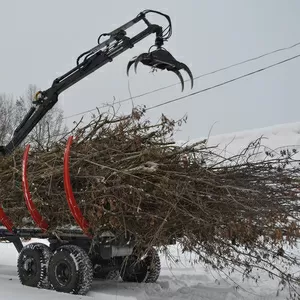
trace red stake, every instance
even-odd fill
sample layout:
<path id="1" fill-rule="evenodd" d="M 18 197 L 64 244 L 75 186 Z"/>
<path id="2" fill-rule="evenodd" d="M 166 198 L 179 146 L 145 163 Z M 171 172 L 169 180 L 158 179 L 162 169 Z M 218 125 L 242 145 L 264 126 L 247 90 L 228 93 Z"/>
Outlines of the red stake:
<path id="1" fill-rule="evenodd" d="M 2 207 L 0 207 L 0 221 L 10 232 L 14 232 L 13 231 L 14 226 L 12 222 L 5 213 Z"/>
<path id="2" fill-rule="evenodd" d="M 27 167 L 28 157 L 30 146 L 31 145 L 27 145 L 23 156 L 22 173 L 22 185 L 25 198 L 25 202 L 28 209 L 33 219 L 40 229 L 41 228 L 44 232 L 48 229 L 48 225 L 47 223 L 40 214 L 37 210 L 32 200 L 29 188 L 27 177 Z"/>
<path id="3" fill-rule="evenodd" d="M 69 208 L 73 216 L 77 223 L 83 231 L 88 237 L 92 238 L 91 234 L 89 232 L 89 225 L 88 223 L 83 216 L 79 207 L 76 202 L 73 192 L 70 177 L 69 163 L 70 149 L 73 140 L 73 136 L 70 136 L 68 139 L 64 155 L 64 186 L 67 200 Z"/>

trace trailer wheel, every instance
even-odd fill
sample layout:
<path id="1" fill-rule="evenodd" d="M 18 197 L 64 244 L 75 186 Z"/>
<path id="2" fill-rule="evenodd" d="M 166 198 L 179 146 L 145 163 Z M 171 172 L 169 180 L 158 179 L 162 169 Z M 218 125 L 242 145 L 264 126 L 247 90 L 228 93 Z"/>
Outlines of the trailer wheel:
<path id="1" fill-rule="evenodd" d="M 69 293 L 74 294 L 82 295 L 86 295 L 90 289 L 92 284 L 93 276 L 93 267 L 90 259 L 86 252 L 81 248 L 75 245 L 63 245 L 57 249 L 50 260 L 49 265 L 49 280 L 52 288 L 59 292 Z"/>
<path id="2" fill-rule="evenodd" d="M 140 283 L 143 282 L 150 283 L 156 282 L 160 274 L 161 269 L 161 265 L 159 256 L 156 250 L 153 247 L 148 253 L 146 257 L 141 260 L 137 260 L 137 256 L 133 255 L 129 256 L 124 262 L 126 267 L 122 269 L 120 275 L 123 281 L 128 282 L 136 282 Z"/>
<path id="3" fill-rule="evenodd" d="M 48 267 L 49 261 L 52 255 L 50 248 L 46 245 L 42 243 L 32 243 L 25 246 L 21 251 L 18 258 L 17 265 L 17 270 L 19 279 L 22 284 L 28 286 L 48 289 L 50 286 L 48 278 Z"/>

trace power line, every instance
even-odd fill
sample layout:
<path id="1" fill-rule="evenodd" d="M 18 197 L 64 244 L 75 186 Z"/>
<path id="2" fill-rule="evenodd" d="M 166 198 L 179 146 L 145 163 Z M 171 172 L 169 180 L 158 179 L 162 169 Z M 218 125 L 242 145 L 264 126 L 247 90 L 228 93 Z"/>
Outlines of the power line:
<path id="1" fill-rule="evenodd" d="M 293 48 L 300 45 L 300 42 L 298 42 L 294 44 L 293 45 L 277 49 L 263 54 L 255 57 L 244 60 L 240 62 L 229 65 L 210 72 L 199 75 L 193 78 L 196 80 L 216 73 L 235 67 L 249 62 L 254 61 L 259 59 L 273 54 L 279 52 L 285 51 Z M 111 104 L 119 104 L 133 100 L 159 91 L 164 90 L 169 88 L 181 84 L 179 83 L 175 83 L 170 85 L 169 85 L 159 88 L 131 97 L 123 99 Z M 92 112 L 97 110 L 97 108 L 93 108 L 88 110 L 65 117 L 62 119 L 67 119 L 73 117 L 85 114 L 86 113 Z M 104 108 L 112 106 L 108 104 L 107 104 L 100 107 L 98 108 Z M 190 80 L 188 80 L 183 81 L 186 82 Z"/>
<path id="2" fill-rule="evenodd" d="M 300 54 L 297 55 L 278 62 L 265 67 L 245 74 L 226 81 L 220 83 L 210 87 L 191 93 L 190 94 L 166 101 L 156 105 L 150 107 L 145 109 L 147 111 L 162 106 L 179 101 L 183 99 L 188 98 L 193 96 L 219 87 L 233 82 L 253 75 L 272 68 L 300 57 Z M 54 135 L 51 137 L 67 136 L 64 134 L 59 134 L 58 135 Z"/>
<path id="3" fill-rule="evenodd" d="M 300 53 L 299 55 L 294 56 L 284 60 L 278 62 L 268 66 L 251 72 L 232 79 L 204 89 L 191 93 L 187 95 L 163 102 L 159 104 L 146 108 L 146 111 L 165 105 L 190 97 L 209 90 L 222 86 L 227 84 L 241 79 L 247 77 L 251 76 L 255 74 L 266 70 L 279 65 L 295 59 L 300 57 Z"/>

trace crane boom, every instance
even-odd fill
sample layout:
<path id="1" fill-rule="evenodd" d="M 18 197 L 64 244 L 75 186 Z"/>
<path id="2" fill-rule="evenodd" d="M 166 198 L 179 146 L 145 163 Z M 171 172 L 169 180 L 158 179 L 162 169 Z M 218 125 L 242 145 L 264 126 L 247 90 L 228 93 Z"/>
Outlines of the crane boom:
<path id="1" fill-rule="evenodd" d="M 57 103 L 59 94 L 75 84 L 87 76 L 111 61 L 116 57 L 132 47 L 137 43 L 152 34 L 156 34 L 155 43 L 149 50 L 148 53 L 143 53 L 129 62 L 127 71 L 134 62 L 135 68 L 140 61 L 145 65 L 164 70 L 172 71 L 179 77 L 183 88 L 183 80 L 179 70 L 184 69 L 189 75 L 193 85 L 193 79 L 192 74 L 186 65 L 177 61 L 169 52 L 162 47 L 165 41 L 170 38 L 172 31 L 172 24 L 169 16 L 160 12 L 152 10 L 145 10 L 137 15 L 135 18 L 109 33 L 101 34 L 98 39 L 98 44 L 91 49 L 83 53 L 78 57 L 76 66 L 65 74 L 55 79 L 50 87 L 46 90 L 37 92 L 33 104 L 19 125 L 15 130 L 12 138 L 6 146 L 0 146 L 0 153 L 3 155 L 9 155 L 22 143 L 33 129 L 53 106 Z M 155 13 L 164 16 L 167 20 L 169 24 L 165 30 L 159 25 L 150 23 L 146 16 L 149 13 Z M 131 38 L 127 36 L 126 30 L 142 20 L 147 25 L 145 29 Z M 100 39 L 105 36 L 109 36 L 106 40 L 100 43 Z M 150 51 L 153 46 L 158 49 Z"/>

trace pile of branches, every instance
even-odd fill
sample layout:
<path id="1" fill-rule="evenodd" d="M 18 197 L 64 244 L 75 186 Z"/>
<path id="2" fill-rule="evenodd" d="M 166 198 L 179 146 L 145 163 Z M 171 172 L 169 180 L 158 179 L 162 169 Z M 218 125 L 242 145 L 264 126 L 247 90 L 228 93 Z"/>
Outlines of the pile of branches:
<path id="1" fill-rule="evenodd" d="M 255 141 L 239 154 L 224 158 L 217 154 L 217 146 L 208 147 L 205 140 L 192 144 L 179 145 L 173 142 L 174 130 L 186 120 L 173 121 L 163 115 L 157 124 L 152 124 L 144 117 L 144 110 L 135 108 L 130 115 L 122 116 L 99 114 L 86 126 L 76 126 L 72 132 L 74 138 L 70 154 L 70 170 L 72 185 L 76 201 L 94 234 L 109 230 L 117 234 L 134 235 L 139 245 L 150 246 L 166 246 L 173 239 L 180 243 L 184 250 L 197 252 L 201 260 L 221 269 L 228 265 L 244 266 L 243 270 L 248 272 L 258 261 L 268 261 L 268 257 L 283 257 L 283 243 L 295 244 L 299 235 L 298 221 L 299 201 L 299 162 L 293 158 L 296 150 L 285 150 L 276 155 L 271 151 L 266 152 L 266 159 L 257 161 L 253 160 L 253 152 L 261 151 L 261 140 Z M 31 149 L 28 165 L 28 178 L 32 197 L 39 211 L 49 224 L 51 232 L 77 225 L 69 210 L 64 189 L 63 172 L 63 157 L 67 140 L 63 139 L 44 151 Z M 1 204 L 5 211 L 18 227 L 34 227 L 25 205 L 21 184 L 21 169 L 23 150 L 19 150 L 11 157 L 1 158 L 0 163 L 0 186 Z"/>

